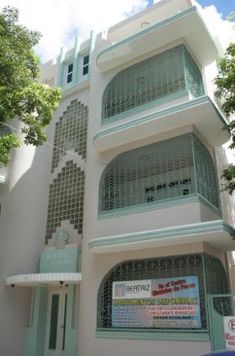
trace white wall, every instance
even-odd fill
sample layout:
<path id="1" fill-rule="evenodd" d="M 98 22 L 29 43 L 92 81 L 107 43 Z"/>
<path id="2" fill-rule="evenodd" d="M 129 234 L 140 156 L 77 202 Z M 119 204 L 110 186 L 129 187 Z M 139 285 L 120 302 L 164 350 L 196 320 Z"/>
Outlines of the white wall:
<path id="1" fill-rule="evenodd" d="M 7 182 L 0 187 L 0 202 L 2 206 L 2 210 L 0 218 L 0 236 L 1 240 L 0 259 L 1 282 L 0 287 L 0 313 L 1 317 L 0 330 L 0 354 L 6 356 L 22 356 L 23 350 L 24 328 L 27 324 L 30 301 L 30 289 L 22 288 L 11 288 L 5 286 L 5 281 L 8 276 L 24 273 L 32 273 L 38 271 L 38 260 L 44 244 L 45 229 L 47 208 L 48 190 L 48 176 L 50 157 L 50 151 L 46 145 L 36 151 L 30 147 L 23 147 L 15 151 L 12 161 L 9 167 L 9 173 Z"/>

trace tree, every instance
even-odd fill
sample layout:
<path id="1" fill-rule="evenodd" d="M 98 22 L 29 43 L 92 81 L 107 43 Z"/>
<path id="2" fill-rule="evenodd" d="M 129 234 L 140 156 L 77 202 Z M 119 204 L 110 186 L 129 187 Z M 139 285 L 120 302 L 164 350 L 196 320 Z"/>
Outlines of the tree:
<path id="1" fill-rule="evenodd" d="M 230 44 L 225 53 L 224 57 L 219 60 L 218 65 L 219 72 L 215 80 L 217 87 L 215 94 L 218 97 L 223 99 L 222 109 L 226 115 L 232 117 L 235 113 L 235 43 Z M 227 190 L 231 195 L 235 189 L 235 165 L 231 165 L 226 169 L 225 169 L 222 176 L 226 182 L 224 185 L 225 190 Z M 230 123 L 228 124 L 228 128 L 230 132 L 231 136 L 231 143 L 229 148 L 234 149 L 235 147 L 235 120 L 231 119 Z"/>
<path id="2" fill-rule="evenodd" d="M 10 159 L 10 150 L 22 144 L 20 137 L 21 135 L 6 129 L 12 119 L 19 119 L 22 123 L 23 140 L 25 144 L 31 144 L 37 146 L 42 144 L 46 139 L 45 127 L 49 124 L 53 114 L 59 103 L 60 97 L 60 91 L 56 88 L 51 88 L 38 82 L 39 68 L 39 60 L 34 53 L 33 48 L 38 42 L 41 35 L 37 32 L 31 31 L 18 23 L 18 9 L 7 7 L 0 12 L 0 112 L 0 164 L 6 165 Z"/>

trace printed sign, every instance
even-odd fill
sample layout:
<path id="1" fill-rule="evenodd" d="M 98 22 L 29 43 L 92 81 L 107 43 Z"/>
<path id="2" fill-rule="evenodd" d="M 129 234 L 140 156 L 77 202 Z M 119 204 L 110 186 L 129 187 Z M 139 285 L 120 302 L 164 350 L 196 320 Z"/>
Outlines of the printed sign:
<path id="1" fill-rule="evenodd" d="M 195 276 L 186 276 L 186 277 L 131 281 L 113 282 L 112 315 L 112 327 L 134 327 L 147 328 L 151 327 L 160 328 L 201 328 L 199 288 L 198 285 L 198 278 Z"/>
<path id="2" fill-rule="evenodd" d="M 225 340 L 226 350 L 235 350 L 235 316 L 227 316 L 225 317 L 224 318 L 224 330 Z"/>

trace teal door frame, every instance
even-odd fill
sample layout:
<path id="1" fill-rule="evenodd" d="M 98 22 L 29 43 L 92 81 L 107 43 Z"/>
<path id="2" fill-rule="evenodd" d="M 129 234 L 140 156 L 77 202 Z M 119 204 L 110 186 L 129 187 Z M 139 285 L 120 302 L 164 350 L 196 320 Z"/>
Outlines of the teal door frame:
<path id="1" fill-rule="evenodd" d="M 225 340 L 224 335 L 224 316 L 235 316 L 235 311 L 234 307 L 235 305 L 235 294 L 218 294 L 214 295 L 207 295 L 208 313 L 208 319 L 209 323 L 210 335 L 211 351 L 218 351 L 225 350 L 226 348 Z"/>

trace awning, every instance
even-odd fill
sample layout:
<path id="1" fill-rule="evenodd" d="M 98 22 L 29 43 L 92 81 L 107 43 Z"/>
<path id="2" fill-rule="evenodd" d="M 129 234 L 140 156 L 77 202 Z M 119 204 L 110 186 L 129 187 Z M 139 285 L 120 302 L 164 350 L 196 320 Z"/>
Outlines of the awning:
<path id="1" fill-rule="evenodd" d="M 78 284 L 81 282 L 82 278 L 82 274 L 80 273 L 36 273 L 32 274 L 24 274 L 11 276 L 6 279 L 6 285 L 14 287 L 15 286 L 22 286 L 27 287 L 40 286 L 57 285 L 61 286 L 63 285 Z"/>

